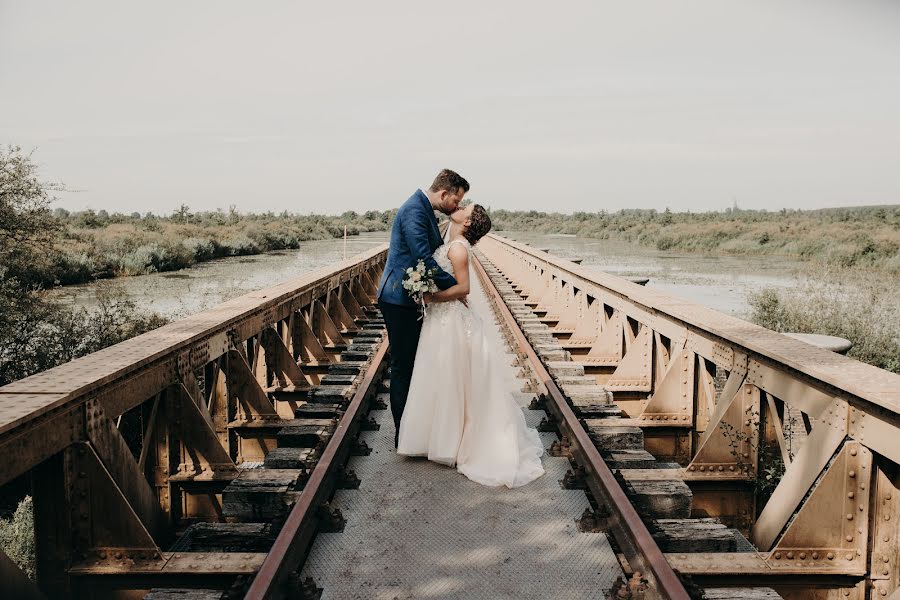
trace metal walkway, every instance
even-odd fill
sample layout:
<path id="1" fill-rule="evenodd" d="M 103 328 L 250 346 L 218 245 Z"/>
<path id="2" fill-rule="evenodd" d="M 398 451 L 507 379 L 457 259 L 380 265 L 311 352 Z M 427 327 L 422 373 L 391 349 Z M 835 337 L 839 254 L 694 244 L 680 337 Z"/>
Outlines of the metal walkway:
<path id="1" fill-rule="evenodd" d="M 324 588 L 322 599 L 370 598 L 384 600 L 419 598 L 461 599 L 498 598 L 598 598 L 609 588 L 622 571 L 604 533 L 579 533 L 575 520 L 590 506 L 583 491 L 562 489 L 559 483 L 569 465 L 568 459 L 544 455 L 545 475 L 520 489 L 490 488 L 473 483 L 454 470 L 419 459 L 399 457 L 393 450 L 394 425 L 388 409 L 371 412 L 381 429 L 359 435 L 373 450 L 369 456 L 352 458 L 349 464 L 362 482 L 358 490 L 338 490 L 332 505 L 341 509 L 347 521 L 344 532 L 318 535 L 301 576 L 313 577 L 318 587 Z M 524 409 L 529 426 L 535 427 L 546 413 Z M 546 449 L 556 438 L 555 434 L 542 433 Z M 532 396 L 518 393 L 521 405 Z M 512 358 L 499 362 L 508 366 Z"/>

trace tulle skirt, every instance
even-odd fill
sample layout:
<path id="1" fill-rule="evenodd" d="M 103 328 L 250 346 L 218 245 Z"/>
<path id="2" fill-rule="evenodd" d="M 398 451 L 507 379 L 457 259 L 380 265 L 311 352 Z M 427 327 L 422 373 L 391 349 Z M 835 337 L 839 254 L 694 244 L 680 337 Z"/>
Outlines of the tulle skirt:
<path id="1" fill-rule="evenodd" d="M 407 402 L 400 426 L 398 454 L 412 456 L 422 456 L 436 462 L 456 467 L 466 477 L 483 485 L 515 487 L 526 484 L 544 473 L 541 461 L 543 446 L 536 430 L 527 427 L 524 414 L 513 393 L 521 383 L 517 378 L 484 294 L 476 278 L 472 277 L 468 308 L 457 302 L 443 303 L 430 306 L 422 328 Z"/>

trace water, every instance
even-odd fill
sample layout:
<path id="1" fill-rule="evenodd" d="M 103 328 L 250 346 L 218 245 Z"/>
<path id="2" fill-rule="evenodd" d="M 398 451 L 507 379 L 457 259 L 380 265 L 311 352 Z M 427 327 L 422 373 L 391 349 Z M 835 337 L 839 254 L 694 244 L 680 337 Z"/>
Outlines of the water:
<path id="1" fill-rule="evenodd" d="M 573 235 L 557 235 L 520 232 L 502 232 L 506 236 L 541 249 L 548 249 L 551 254 L 566 258 L 582 258 L 582 267 L 625 277 L 650 277 L 649 286 L 740 318 L 747 318 L 750 311 L 748 295 L 767 287 L 784 288 L 794 287 L 798 281 L 798 273 L 803 267 L 803 263 L 787 257 L 720 256 L 663 251 L 619 241 L 580 238 Z"/>
<path id="2" fill-rule="evenodd" d="M 737 257 L 665 252 L 622 242 L 523 232 L 501 232 L 506 236 L 530 244 L 536 248 L 546 248 L 560 257 L 580 257 L 584 267 L 623 276 L 642 276 L 651 278 L 648 285 L 735 316 L 745 317 L 749 314 L 748 294 L 765 287 L 790 287 L 796 285 L 801 263 L 784 257 Z M 266 287 L 343 259 L 343 240 L 304 242 L 298 250 L 275 252 L 263 255 L 216 260 L 180 271 L 117 279 L 112 283 L 119 286 L 142 307 L 176 318 L 184 317 L 250 291 Z M 63 301 L 79 306 L 95 306 L 98 287 L 108 282 L 63 287 L 53 293 Z M 386 242 L 389 236 L 385 231 L 348 238 L 346 255 L 351 256 Z"/>
<path id="3" fill-rule="evenodd" d="M 272 252 L 260 255 L 220 259 L 204 263 L 179 271 L 120 278 L 111 281 L 69 286 L 55 290 L 54 295 L 65 303 L 89 308 L 96 305 L 98 287 L 111 284 L 119 286 L 142 307 L 176 319 L 201 311 L 248 292 L 268 287 L 317 269 L 344 260 L 343 239 L 302 242 L 299 249 Z M 387 232 L 374 232 L 348 237 L 346 251 L 348 258 L 388 241 Z"/>

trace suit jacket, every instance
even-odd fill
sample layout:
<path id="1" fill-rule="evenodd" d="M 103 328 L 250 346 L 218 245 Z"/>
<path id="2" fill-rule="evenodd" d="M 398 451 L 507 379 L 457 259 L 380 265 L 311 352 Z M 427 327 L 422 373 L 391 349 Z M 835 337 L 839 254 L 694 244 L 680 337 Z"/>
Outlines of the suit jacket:
<path id="1" fill-rule="evenodd" d="M 454 277 L 439 267 L 433 257 L 434 251 L 443 243 L 433 209 L 427 197 L 421 190 L 417 190 L 400 208 L 395 217 L 392 227 L 386 264 L 378 289 L 378 300 L 391 304 L 414 306 L 414 302 L 402 286 L 402 282 L 407 268 L 416 266 L 419 260 L 423 260 L 427 268 L 436 270 L 434 279 L 439 289 L 447 289 L 457 283 Z"/>

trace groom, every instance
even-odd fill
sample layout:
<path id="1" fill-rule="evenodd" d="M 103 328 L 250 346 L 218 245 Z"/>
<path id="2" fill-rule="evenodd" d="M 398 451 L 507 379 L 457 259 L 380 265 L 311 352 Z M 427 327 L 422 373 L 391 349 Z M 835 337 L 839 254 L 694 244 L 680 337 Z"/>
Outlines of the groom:
<path id="1" fill-rule="evenodd" d="M 389 339 L 391 376 L 390 391 L 391 410 L 395 424 L 395 448 L 398 441 L 400 423 L 406 403 L 422 324 L 417 306 L 401 285 L 407 268 L 416 266 L 419 260 L 423 260 L 427 268 L 435 270 L 434 280 L 440 289 L 447 289 L 457 283 L 453 276 L 439 267 L 432 256 L 442 241 L 434 211 L 437 210 L 447 215 L 455 212 L 469 187 L 469 182 L 453 171 L 444 168 L 437 176 L 429 189 L 416 191 L 398 210 L 392 228 L 386 265 L 378 289 L 378 304 L 385 322 Z"/>

